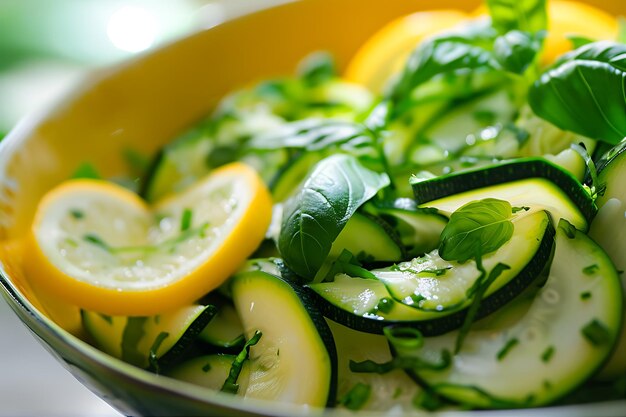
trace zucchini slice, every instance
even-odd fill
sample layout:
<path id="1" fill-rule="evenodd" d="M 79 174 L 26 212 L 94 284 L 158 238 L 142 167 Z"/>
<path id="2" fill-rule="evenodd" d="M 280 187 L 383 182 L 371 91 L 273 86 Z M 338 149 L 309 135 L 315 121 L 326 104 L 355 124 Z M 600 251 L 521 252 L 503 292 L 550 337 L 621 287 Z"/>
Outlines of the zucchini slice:
<path id="1" fill-rule="evenodd" d="M 446 261 L 439 256 L 436 250 L 426 255 L 384 270 L 373 271 L 374 275 L 385 284 L 389 293 L 395 300 L 413 308 L 435 312 L 455 311 L 468 307 L 472 299 L 466 296 L 480 274 L 474 262 L 461 263 Z M 524 289 L 543 269 L 548 262 L 552 245 L 552 233 L 549 216 L 543 211 L 513 218 L 514 231 L 511 239 L 495 252 L 484 256 L 483 263 L 486 270 L 490 272 L 499 262 L 507 265 L 511 268 L 502 272 L 494 282 L 489 286 L 481 303 L 482 307 L 493 311 Z M 492 301 L 489 296 L 504 288 Z M 548 239 L 544 242 L 546 235 Z"/>
<path id="2" fill-rule="evenodd" d="M 226 349 L 239 348 L 243 346 L 245 342 L 242 325 L 238 315 L 232 303 L 224 297 L 220 296 L 214 296 L 210 299 L 217 309 L 215 316 L 200 333 L 198 339 L 216 347 Z"/>
<path id="3" fill-rule="evenodd" d="M 487 408 L 500 408 L 538 406 L 548 404 L 571 391 L 584 381 L 604 363 L 611 351 L 621 326 L 622 293 L 617 272 L 605 252 L 587 236 L 562 219 L 556 233 L 556 250 L 547 282 L 534 294 L 528 292 L 493 315 L 475 324 L 467 335 L 460 351 L 454 356 L 450 367 L 442 371 L 410 370 L 413 376 L 439 394 L 467 406 Z M 416 355 L 427 360 L 436 360 L 444 350 L 453 351 L 458 332 L 454 331 L 438 337 L 425 338 L 422 349 L 413 351 L 399 347 L 395 355 Z"/>
<path id="4" fill-rule="evenodd" d="M 218 391 L 221 390 L 224 383 L 229 375 L 232 364 L 236 357 L 235 355 L 225 354 L 211 354 L 190 359 L 175 366 L 166 372 L 166 376 L 191 383 Z M 248 362 L 244 362 L 241 371 L 237 380 L 239 387 L 238 394 L 245 392 L 247 388 L 249 380 L 249 367 Z"/>
<path id="5" fill-rule="evenodd" d="M 212 305 L 196 305 L 182 308 L 175 311 L 148 317 L 109 316 L 98 313 L 82 310 L 81 315 L 84 328 L 91 337 L 99 349 L 117 358 L 137 366 L 158 372 L 176 362 L 181 356 L 195 341 L 198 335 L 214 316 L 217 309 Z"/>
<path id="6" fill-rule="evenodd" d="M 336 352 L 331 332 L 323 318 L 315 309 L 305 293 L 299 288 L 276 276 L 260 271 L 250 271 L 237 274 L 231 279 L 230 284 L 233 300 L 244 327 L 245 335 L 250 338 L 257 330 L 263 334 L 257 344 L 251 347 L 249 356 L 250 380 L 244 395 L 248 397 L 320 407 L 334 403 L 336 388 Z"/>
<path id="7" fill-rule="evenodd" d="M 383 411 L 387 412 L 394 407 L 400 406 L 404 412 L 410 412 L 415 410 L 412 401 L 416 394 L 421 391 L 421 387 L 412 380 L 406 373 L 399 369 L 393 370 L 385 374 L 371 373 L 355 373 L 350 370 L 350 360 L 360 362 L 366 360 L 372 360 L 376 362 L 385 362 L 390 361 L 392 357 L 386 337 L 357 331 L 327 319 L 336 344 L 338 360 L 338 381 L 337 394 L 339 406 L 341 406 L 342 401 L 357 384 L 362 384 L 370 388 L 370 393 L 360 410 L 375 411 Z"/>
<path id="8" fill-rule="evenodd" d="M 415 257 L 421 255 L 434 249 L 438 246 L 440 235 L 448 221 L 447 217 L 440 214 L 435 210 L 423 209 L 418 208 L 412 199 L 405 198 L 401 198 L 394 201 L 392 205 L 383 207 L 371 205 L 366 206 L 365 210 L 376 215 L 392 227 L 398 233 L 401 244 L 404 248 L 407 257 Z"/>
<path id="9" fill-rule="evenodd" d="M 437 289 L 444 296 L 453 297 L 454 308 L 414 308 L 412 295 L 420 288 L 415 285 L 420 275 L 398 272 L 398 266 L 371 271 L 378 279 L 353 278 L 343 274 L 336 275 L 335 281 L 309 284 L 308 288 L 315 294 L 319 308 L 325 316 L 354 329 L 366 332 L 382 334 L 383 328 L 389 325 L 401 325 L 416 328 L 426 335 L 441 335 L 462 325 L 470 301 L 464 296 L 468 287 L 479 274 L 473 263 L 457 264 L 440 277 L 425 273 L 430 284 L 435 284 L 437 280 L 450 285 Z M 505 263 L 512 268 L 503 272 L 487 291 L 477 314 L 482 317 L 498 309 L 527 287 L 545 268 L 552 253 L 554 229 L 545 211 L 525 215 L 516 220 L 514 236 L 495 253 L 485 256 L 483 262 L 486 269 L 490 269 L 499 262 Z M 414 262 L 416 268 L 430 265 L 414 259 L 404 264 L 408 269 Z M 437 257 L 435 252 L 428 257 Z M 461 290 L 457 290 L 456 285 L 461 285 Z M 447 267 L 439 265 L 437 269 Z"/>
<path id="10" fill-rule="evenodd" d="M 412 179 L 412 186 L 416 200 L 421 207 L 435 207 L 443 214 L 449 215 L 463 205 L 471 201 L 491 197 L 508 201 L 514 206 L 531 206 L 549 211 L 553 219 L 565 218 L 580 230 L 586 231 L 597 210 L 592 198 L 579 181 L 568 172 L 542 158 L 525 158 L 512 161 L 504 162 L 478 169 L 474 169 L 424 180 Z"/>
<path id="11" fill-rule="evenodd" d="M 589 236 L 597 242 L 609 255 L 618 270 L 622 271 L 626 270 L 626 260 L 624 256 L 626 252 L 626 194 L 622 179 L 626 177 L 626 141 L 623 141 L 606 154 L 598 163 L 598 187 L 603 188 L 604 192 L 598 198 L 599 211 L 589 230 Z M 626 374 L 626 330 L 623 326 L 620 338 L 612 356 L 600 374 L 601 378 L 614 378 Z M 621 273 L 622 290 L 626 293 L 626 274 Z M 626 308 L 623 308 L 623 320 L 626 324 Z"/>

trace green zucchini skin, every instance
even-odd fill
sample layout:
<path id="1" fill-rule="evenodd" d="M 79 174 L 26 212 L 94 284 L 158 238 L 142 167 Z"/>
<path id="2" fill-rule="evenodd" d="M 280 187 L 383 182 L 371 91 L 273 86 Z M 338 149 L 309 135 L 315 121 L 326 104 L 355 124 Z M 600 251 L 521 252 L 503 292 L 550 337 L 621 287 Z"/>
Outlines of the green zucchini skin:
<path id="1" fill-rule="evenodd" d="M 569 172 L 542 158 L 531 157 L 502 162 L 484 167 L 462 171 L 425 180 L 411 182 L 415 198 L 419 205 L 424 205 L 434 200 L 472 190 L 525 179 L 538 177 L 547 179 L 558 186 L 578 208 L 589 225 L 597 212 L 597 207 L 590 196 L 579 181 Z"/>
<path id="2" fill-rule="evenodd" d="M 158 373 L 177 363 L 188 350 L 192 348 L 200 333 L 212 319 L 218 310 L 212 305 L 187 307 L 171 312 L 149 317 L 130 317 L 120 316 L 112 317 L 89 311 L 81 310 L 81 318 L 85 329 L 98 348 L 117 358 L 152 371 Z"/>
<path id="3" fill-rule="evenodd" d="M 254 370 L 267 368 L 262 362 L 255 366 L 255 361 L 263 359 L 263 355 L 273 349 L 277 349 L 275 354 L 279 365 L 273 364 L 270 368 L 270 372 L 278 367 L 284 359 L 289 364 L 299 363 L 308 364 L 312 357 L 301 356 L 306 350 L 317 355 L 320 360 L 315 369 L 322 373 L 326 373 L 328 380 L 315 389 L 324 389 L 324 402 L 311 404 L 317 406 L 333 406 L 336 398 L 337 382 L 337 354 L 331 331 L 323 317 L 312 302 L 309 295 L 300 286 L 278 276 L 258 270 L 250 270 L 235 275 L 229 282 L 234 304 L 242 321 L 246 335 L 250 336 L 257 330 L 263 334 L 257 344 L 250 349 L 250 382 L 246 396 L 287 401 L 301 401 L 305 403 L 320 401 L 322 393 L 311 392 L 309 397 L 296 399 L 289 397 L 282 398 L 283 391 L 273 392 L 273 379 L 263 381 L 262 370 L 259 384 L 254 383 L 257 378 Z M 296 378 L 287 383 L 291 388 L 313 376 L 300 373 L 301 369 L 291 369 L 291 373 L 280 378 Z M 295 339 L 299 347 L 288 342 Z"/>
<path id="4" fill-rule="evenodd" d="M 438 371 L 416 369 L 407 371 L 417 382 L 444 397 L 467 407 L 486 408 L 509 408 L 545 406 L 568 394 L 590 378 L 606 361 L 616 341 L 621 325 L 621 311 L 623 300 L 617 271 L 604 251 L 586 235 L 562 220 L 557 230 L 555 254 L 547 281 L 538 282 L 496 314 L 474 324 L 466 337 L 462 349 L 453 357 L 450 368 Z M 432 359 L 438 357 L 444 349 L 452 351 L 458 332 L 454 331 L 438 337 L 424 339 L 424 346 L 417 351 L 400 347 L 392 350 L 395 355 L 406 355 Z M 585 330 L 593 323 L 604 330 L 589 337 Z M 591 265 L 595 266 L 591 271 L 582 271 Z"/>
<path id="5" fill-rule="evenodd" d="M 626 219 L 624 215 L 626 208 L 626 191 L 622 180 L 626 175 L 626 141 L 622 141 L 606 153 L 597 163 L 598 179 L 596 186 L 601 189 L 597 200 L 599 208 L 598 214 L 591 225 L 588 235 L 597 242 L 607 253 L 611 258 L 617 269 L 622 271 L 626 269 L 626 260 L 624 254 L 626 250 Z M 626 328 L 623 327 L 619 341 L 612 356 L 598 377 L 602 379 L 614 379 L 626 374 Z M 621 274 L 622 289 L 626 294 L 626 274 Z M 626 306 L 623 311 L 623 319 L 626 323 Z"/>
<path id="6" fill-rule="evenodd" d="M 242 325 L 231 301 L 225 297 L 218 294 L 211 294 L 203 299 L 216 307 L 216 312 L 213 318 L 198 335 L 198 339 L 211 345 L 223 352 L 241 349 L 245 342 Z"/>
<path id="7" fill-rule="evenodd" d="M 387 298 L 392 305 L 391 312 L 398 311 L 402 312 L 403 319 L 391 318 L 382 313 L 355 314 L 349 306 L 336 303 L 325 297 L 320 289 L 333 283 L 310 284 L 306 287 L 313 296 L 318 307 L 322 314 L 330 319 L 353 329 L 369 333 L 382 334 L 385 327 L 392 325 L 415 328 L 427 336 L 434 336 L 443 334 L 460 327 L 464 321 L 467 314 L 467 306 L 458 311 L 436 312 L 423 312 L 404 305 L 392 299 L 385 288 L 372 291 L 373 286 L 385 286 L 379 280 L 362 280 L 366 283 L 371 282 L 372 288 L 367 288 L 365 296 L 378 299 L 372 303 L 376 306 L 382 298 Z M 535 253 L 527 264 L 522 268 L 518 274 L 483 300 L 477 313 L 477 318 L 484 317 L 494 312 L 514 298 L 526 288 L 536 277 L 542 273 L 550 261 L 554 242 L 555 230 L 551 221 L 547 220 L 542 238 Z M 550 216 L 544 211 L 545 217 Z M 507 263 L 504 258 L 502 262 Z"/>

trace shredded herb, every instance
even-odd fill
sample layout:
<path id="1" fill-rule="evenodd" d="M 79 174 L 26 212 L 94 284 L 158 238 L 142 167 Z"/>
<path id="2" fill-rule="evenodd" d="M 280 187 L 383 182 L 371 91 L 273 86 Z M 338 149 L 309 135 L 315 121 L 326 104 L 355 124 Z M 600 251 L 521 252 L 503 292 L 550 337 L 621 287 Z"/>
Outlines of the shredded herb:
<path id="1" fill-rule="evenodd" d="M 107 244 L 96 234 L 92 233 L 88 233 L 83 236 L 84 240 L 105 250 L 111 252 L 112 248 Z"/>
<path id="2" fill-rule="evenodd" d="M 587 300 L 591 298 L 592 294 L 590 291 L 585 291 L 580 294 L 580 298 L 583 300 Z"/>
<path id="3" fill-rule="evenodd" d="M 206 373 L 210 371 L 211 369 L 212 368 L 210 363 L 208 362 L 201 368 L 202 370 L 202 371 Z"/>
<path id="4" fill-rule="evenodd" d="M 359 373 L 368 373 L 385 374 L 397 369 L 406 370 L 426 370 L 439 371 L 447 369 L 450 365 L 452 360 L 452 354 L 447 350 L 442 350 L 439 362 L 431 362 L 415 356 L 396 356 L 388 362 L 379 363 L 371 360 L 367 360 L 359 362 L 350 360 L 349 367 L 352 372 Z"/>
<path id="5" fill-rule="evenodd" d="M 365 384 L 361 382 L 357 382 L 340 400 L 339 398 L 339 403 L 343 405 L 347 408 L 351 410 L 358 410 L 362 408 L 367 402 L 370 398 L 372 390 L 370 384 Z"/>
<path id="6" fill-rule="evenodd" d="M 467 291 L 473 294 L 473 299 L 463 323 L 459 331 L 455 346 L 455 353 L 459 352 L 462 346 L 462 344 L 468 332 L 478 313 L 484 294 L 492 283 L 506 270 L 510 269 L 510 266 L 499 262 L 488 275 L 482 264 L 480 258 L 477 258 L 477 267 L 481 273 L 475 284 Z"/>
<path id="7" fill-rule="evenodd" d="M 517 338 L 513 338 L 509 340 L 508 340 L 504 346 L 502 348 L 497 354 L 497 360 L 500 361 L 504 359 L 506 355 L 510 352 L 512 348 L 519 344 L 519 340 Z"/>
<path id="8" fill-rule="evenodd" d="M 596 273 L 599 269 L 599 267 L 597 264 L 593 264 L 583 268 L 582 272 L 586 275 L 592 275 Z"/>
<path id="9" fill-rule="evenodd" d="M 92 164 L 87 162 L 84 162 L 78 166 L 71 176 L 72 179 L 102 179 L 102 177 L 97 169 Z"/>
<path id="10" fill-rule="evenodd" d="M 541 358 L 542 362 L 546 363 L 550 361 L 550 360 L 553 356 L 555 352 L 555 350 L 554 346 L 550 346 L 542 353 Z"/>
<path id="11" fill-rule="evenodd" d="M 262 336 L 262 332 L 257 330 L 251 338 L 245 344 L 241 351 L 236 357 L 233 362 L 227 378 L 222 386 L 221 391 L 236 394 L 239 388 L 239 384 L 236 383 L 244 363 L 248 359 L 250 347 L 256 345 Z"/>
<path id="12" fill-rule="evenodd" d="M 85 217 L 85 213 L 82 211 L 78 209 L 71 209 L 69 213 L 70 213 L 71 217 L 78 220 L 83 218 Z"/>
<path id="13" fill-rule="evenodd" d="M 594 319 L 591 321 L 581 329 L 583 336 L 594 346 L 601 346 L 611 341 L 611 335 L 607 327 L 597 319 Z"/>
<path id="14" fill-rule="evenodd" d="M 154 341 L 151 347 L 150 347 L 148 359 L 149 365 L 149 369 L 157 373 L 160 373 L 160 367 L 158 361 L 157 352 L 163 341 L 169 337 L 169 332 L 160 332 Z"/>
<path id="15" fill-rule="evenodd" d="M 181 218 L 180 231 L 184 232 L 191 228 L 193 212 L 190 208 L 185 208 L 183 211 Z"/>
<path id="16" fill-rule="evenodd" d="M 424 342 L 422 333 L 416 329 L 408 327 L 385 327 L 382 331 L 394 348 L 399 349 L 410 349 L 417 350 L 421 348 Z"/>
<path id="17" fill-rule="evenodd" d="M 375 308 L 375 310 L 384 313 L 388 313 L 392 310 L 393 306 L 393 302 L 394 303 L 392 299 L 388 297 L 384 297 L 380 299 Z"/>
<path id="18" fill-rule="evenodd" d="M 415 396 L 412 401 L 413 406 L 419 409 L 424 409 L 428 411 L 435 411 L 441 408 L 445 403 L 443 399 L 435 391 L 428 389 L 418 392 Z"/>

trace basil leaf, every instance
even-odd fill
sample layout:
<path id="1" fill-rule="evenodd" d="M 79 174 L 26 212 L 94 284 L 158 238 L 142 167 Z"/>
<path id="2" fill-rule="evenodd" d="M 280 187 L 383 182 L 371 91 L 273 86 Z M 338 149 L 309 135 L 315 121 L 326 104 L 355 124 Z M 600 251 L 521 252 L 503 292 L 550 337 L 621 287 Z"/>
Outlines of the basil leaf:
<path id="1" fill-rule="evenodd" d="M 489 10 L 493 26 L 499 33 L 503 34 L 512 30 L 518 30 L 533 33 L 547 29 L 547 23 L 546 0 L 486 0 Z"/>
<path id="2" fill-rule="evenodd" d="M 347 145 L 352 148 L 358 148 L 364 146 L 371 146 L 374 141 L 373 136 L 368 128 L 362 124 L 339 120 L 317 119 L 307 119 L 301 121 L 293 122 L 267 133 L 258 135 L 250 140 L 248 147 L 255 150 L 273 150 L 285 148 L 298 149 L 305 149 L 309 151 L 321 150 L 332 146 Z"/>
<path id="3" fill-rule="evenodd" d="M 438 36 L 420 44 L 411 54 L 398 82 L 393 87 L 390 94 L 391 101 L 398 102 L 408 97 L 415 88 L 438 75 L 452 72 L 463 69 L 473 69 L 486 67 L 499 70 L 499 64 L 494 58 L 490 50 L 493 42 L 497 35 L 488 22 L 484 21 L 478 21 L 454 33 Z"/>
<path id="4" fill-rule="evenodd" d="M 626 136 L 626 52 L 626 45 L 608 41 L 602 41 L 585 45 L 563 56 L 556 65 L 541 76 L 529 90 L 529 104 L 537 115 L 562 129 L 615 145 Z"/>
<path id="5" fill-rule="evenodd" d="M 333 58 L 329 53 L 320 51 L 309 55 L 300 63 L 298 70 L 298 74 L 301 80 L 307 85 L 312 87 L 320 85 L 338 76 L 335 67 Z"/>
<path id="6" fill-rule="evenodd" d="M 285 263 L 299 275 L 308 280 L 313 278 L 328 256 L 333 242 L 357 209 L 379 191 L 390 183 L 389 176 L 365 168 L 355 157 L 345 154 L 335 154 L 319 162 L 305 182 L 300 191 L 285 203 L 280 234 L 278 241 L 278 248 Z"/>
<path id="7" fill-rule="evenodd" d="M 499 64 L 507 71 L 517 74 L 522 74 L 534 61 L 538 51 L 540 50 L 546 32 L 540 31 L 535 34 L 531 34 L 517 30 L 513 30 L 497 38 L 494 43 L 494 55 Z"/>
<path id="8" fill-rule="evenodd" d="M 465 262 L 470 259 L 477 259 L 498 249 L 510 239 L 513 233 L 514 227 L 511 221 L 512 215 L 512 207 L 507 201 L 489 198 L 468 203 L 456 210 L 451 216 L 449 221 L 441 233 L 439 251 L 440 258 L 451 261 Z"/>

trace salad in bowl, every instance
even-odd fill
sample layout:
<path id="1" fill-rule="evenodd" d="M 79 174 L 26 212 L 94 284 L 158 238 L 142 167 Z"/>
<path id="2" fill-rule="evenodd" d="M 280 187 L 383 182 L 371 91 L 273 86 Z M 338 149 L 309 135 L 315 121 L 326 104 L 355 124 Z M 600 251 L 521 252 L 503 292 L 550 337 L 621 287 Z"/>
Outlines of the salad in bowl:
<path id="1" fill-rule="evenodd" d="M 310 32 L 297 48 L 287 42 L 282 28 L 294 37 L 308 17 L 326 18 L 330 28 L 340 27 L 351 4 L 346 0 L 330 13 L 331 1 L 311 0 L 280 6 L 197 34 L 104 75 L 55 111 L 32 124 L 19 126 L 2 145 L 0 165 L 3 173 L 2 282 L 14 310 L 90 387 L 127 414 L 341 414 L 346 410 L 377 413 L 419 413 L 542 407 L 541 415 L 609 415 L 626 412 L 625 276 L 626 222 L 622 181 L 626 174 L 626 29 L 616 16 L 585 3 L 555 0 L 487 0 L 483 6 L 413 11 L 406 4 L 371 5 L 348 38 Z M 194 67 L 199 51 L 211 51 L 213 62 Z M 230 34 L 241 55 L 223 50 Z M 257 47 L 276 39 L 283 39 L 273 52 Z M 286 16 L 293 22 L 276 26 Z"/>

